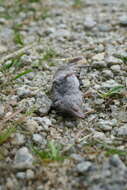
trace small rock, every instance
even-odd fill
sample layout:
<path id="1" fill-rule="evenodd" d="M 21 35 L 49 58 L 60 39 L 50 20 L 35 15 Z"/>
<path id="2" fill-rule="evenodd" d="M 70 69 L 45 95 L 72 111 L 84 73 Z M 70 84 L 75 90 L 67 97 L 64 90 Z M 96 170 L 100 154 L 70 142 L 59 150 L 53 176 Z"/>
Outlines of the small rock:
<path id="1" fill-rule="evenodd" d="M 85 88 L 87 88 L 91 86 L 91 81 L 89 79 L 86 79 L 82 80 L 82 83 Z"/>
<path id="2" fill-rule="evenodd" d="M 111 31 L 111 26 L 110 25 L 102 24 L 103 25 L 99 25 L 98 29 L 99 27 L 99 31 L 103 32 L 107 32 Z"/>
<path id="3" fill-rule="evenodd" d="M 108 70 L 106 69 L 102 71 L 103 76 L 107 78 L 113 78 L 114 75 L 113 74 L 111 70 Z"/>
<path id="4" fill-rule="evenodd" d="M 5 113 L 5 109 L 3 105 L 1 103 L 0 105 L 0 118 L 2 118 L 3 117 Z"/>
<path id="5" fill-rule="evenodd" d="M 32 62 L 31 56 L 26 55 L 22 55 L 21 57 L 21 61 L 25 64 L 31 64 Z"/>
<path id="6" fill-rule="evenodd" d="M 59 39 L 62 38 L 69 39 L 71 35 L 69 31 L 66 29 L 60 29 L 55 33 L 53 33 L 53 35 L 54 37 Z"/>
<path id="7" fill-rule="evenodd" d="M 26 125 L 26 130 L 27 130 L 32 133 L 34 133 L 39 127 L 38 123 L 36 121 L 32 120 L 27 120 Z"/>
<path id="8" fill-rule="evenodd" d="M 28 90 L 26 86 L 21 86 L 23 87 L 19 87 L 17 90 L 17 95 L 21 98 L 25 97 L 29 97 L 31 95 L 31 91 L 29 89 Z"/>
<path id="9" fill-rule="evenodd" d="M 123 26 L 127 26 L 127 15 L 121 15 L 123 16 L 119 17 L 119 23 Z"/>
<path id="10" fill-rule="evenodd" d="M 46 115 L 49 111 L 51 107 L 52 101 L 48 98 L 49 97 L 42 93 L 39 93 L 36 98 L 36 106 L 37 110 L 41 116 L 42 116 Z"/>
<path id="11" fill-rule="evenodd" d="M 100 61 L 104 60 L 105 53 L 99 53 L 97 54 L 92 57 L 92 60 Z M 103 64 L 104 64 L 104 63 L 103 62 Z"/>
<path id="12" fill-rule="evenodd" d="M 122 161 L 117 154 L 115 155 L 113 155 L 110 159 L 109 161 L 111 165 L 112 165 L 121 169 L 126 169 L 126 167 L 124 163 Z"/>
<path id="13" fill-rule="evenodd" d="M 119 136 L 127 136 L 127 124 L 125 124 L 125 125 L 119 128 L 117 134 Z"/>
<path id="14" fill-rule="evenodd" d="M 17 133 L 14 135 L 14 137 L 11 142 L 13 143 L 11 144 L 17 145 L 21 145 L 25 143 L 25 138 L 23 134 Z"/>
<path id="15" fill-rule="evenodd" d="M 114 64 L 121 64 L 122 62 L 123 61 L 115 57 L 111 56 L 107 57 L 106 56 L 105 60 L 109 66 L 113 65 Z"/>
<path id="16" fill-rule="evenodd" d="M 100 61 L 96 61 L 92 62 L 92 68 L 99 69 L 107 67 L 107 66 L 106 62 L 102 61 L 98 62 Z"/>
<path id="17" fill-rule="evenodd" d="M 84 26 L 86 29 L 93 29 L 91 28 L 95 27 L 96 23 L 92 17 L 91 16 L 87 16 L 85 19 Z"/>
<path id="18" fill-rule="evenodd" d="M 29 168 L 26 172 L 26 178 L 29 179 L 29 180 L 34 178 L 34 172 L 30 169 Z"/>
<path id="19" fill-rule="evenodd" d="M 85 173 L 86 172 L 91 168 L 92 164 L 92 163 L 88 161 L 85 161 L 80 163 L 76 166 L 76 170 L 80 173 Z"/>
<path id="20" fill-rule="evenodd" d="M 17 178 L 20 179 L 25 179 L 26 177 L 26 176 L 25 172 L 18 172 L 16 175 Z"/>
<path id="21" fill-rule="evenodd" d="M 10 190 L 13 190 L 15 185 L 12 180 L 11 178 L 7 178 L 6 188 Z M 3 189 L 2 188 L 2 190 L 3 190 Z"/>
<path id="22" fill-rule="evenodd" d="M 104 133 L 102 132 L 95 132 L 93 135 L 93 139 L 96 140 L 102 140 L 102 141 L 106 140 L 106 137 Z"/>
<path id="23" fill-rule="evenodd" d="M 112 79 L 108 80 L 107 81 L 102 83 L 102 88 L 114 88 L 116 86 L 121 85 L 119 84 L 114 80 Z"/>
<path id="24" fill-rule="evenodd" d="M 102 105 L 104 101 L 104 99 L 98 98 L 95 100 L 95 104 L 98 105 Z"/>
<path id="25" fill-rule="evenodd" d="M 112 65 L 111 68 L 112 71 L 118 73 L 122 70 L 121 69 L 120 65 Z"/>
<path id="26" fill-rule="evenodd" d="M 84 160 L 84 158 L 79 155 L 81 154 L 77 154 L 73 153 L 73 155 L 72 153 L 70 157 L 74 160 L 80 162 Z"/>
<path id="27" fill-rule="evenodd" d="M 32 167 L 32 164 L 34 160 L 32 155 L 33 154 L 29 153 L 29 151 L 27 147 L 23 147 L 19 149 L 16 153 L 14 161 L 14 168 L 19 169 L 28 169 Z"/>
<path id="28" fill-rule="evenodd" d="M 7 52 L 7 48 L 5 46 L 1 45 L 0 46 L 0 54 Z"/>
<path id="29" fill-rule="evenodd" d="M 34 117 L 34 120 L 38 122 L 43 128 L 44 130 L 48 131 L 50 125 L 51 127 L 52 123 L 51 120 L 47 117 L 41 117 L 43 118 L 39 117 Z"/>
<path id="30" fill-rule="evenodd" d="M 40 143 L 41 145 L 42 141 L 42 136 L 38 134 L 33 134 L 33 141 L 36 143 Z"/>
<path id="31" fill-rule="evenodd" d="M 112 120 L 106 120 L 100 119 L 98 123 L 98 127 L 104 131 L 111 131 L 113 126 L 116 126 L 117 122 L 118 121 L 114 119 Z"/>

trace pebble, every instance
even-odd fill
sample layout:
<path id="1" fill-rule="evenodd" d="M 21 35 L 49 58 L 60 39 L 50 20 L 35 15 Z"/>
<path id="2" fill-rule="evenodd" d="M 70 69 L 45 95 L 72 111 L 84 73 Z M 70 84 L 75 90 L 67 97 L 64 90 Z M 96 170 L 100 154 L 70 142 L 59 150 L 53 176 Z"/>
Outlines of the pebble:
<path id="1" fill-rule="evenodd" d="M 5 53 L 7 50 L 6 46 L 0 45 L 0 54 Z"/>
<path id="2" fill-rule="evenodd" d="M 110 25 L 102 24 L 103 25 L 99 25 L 98 29 L 99 27 L 99 31 L 103 32 L 107 32 L 111 31 L 111 26 Z"/>
<path id="3" fill-rule="evenodd" d="M 119 136 L 127 136 L 127 124 L 126 124 L 122 126 L 118 129 L 117 134 Z"/>
<path id="4" fill-rule="evenodd" d="M 19 133 L 15 133 L 14 137 L 11 142 L 13 143 L 11 144 L 17 145 L 21 145 L 25 143 L 25 139 L 24 135 Z"/>
<path id="5" fill-rule="evenodd" d="M 34 160 L 32 155 L 29 151 L 27 147 L 23 147 L 19 149 L 16 153 L 14 161 L 14 168 L 19 169 L 28 169 L 33 167 L 33 165 L 32 164 Z"/>
<path id="6" fill-rule="evenodd" d="M 112 79 L 108 80 L 106 82 L 102 82 L 101 86 L 102 84 L 102 88 L 114 88 L 116 86 L 121 85 L 119 84 L 114 80 Z"/>
<path id="7" fill-rule="evenodd" d="M 18 172 L 16 175 L 17 178 L 20 179 L 25 179 L 26 177 L 26 173 L 24 172 Z"/>
<path id="8" fill-rule="evenodd" d="M 87 29 L 91 29 L 96 26 L 96 22 L 91 16 L 87 16 L 85 19 L 84 23 L 84 27 Z"/>
<path id="9" fill-rule="evenodd" d="M 27 119 L 26 126 L 26 130 L 27 130 L 31 133 L 33 134 L 39 127 L 38 123 L 34 120 L 29 119 L 28 121 Z"/>
<path id="10" fill-rule="evenodd" d="M 29 97 L 31 94 L 31 90 L 26 87 L 27 86 L 21 86 L 23 87 L 19 87 L 17 90 L 17 95 L 21 98 L 25 97 Z"/>
<path id="11" fill-rule="evenodd" d="M 123 15 L 119 17 L 119 23 L 123 26 L 127 26 L 127 15 Z"/>
<path id="12" fill-rule="evenodd" d="M 4 118 L 3 117 L 5 113 L 5 109 L 3 105 L 1 103 L 0 105 L 0 118 Z"/>
<path id="13" fill-rule="evenodd" d="M 106 69 L 102 71 L 102 73 L 104 77 L 110 79 L 108 78 L 113 78 L 114 75 L 113 74 L 111 70 L 108 70 Z"/>
<path id="14" fill-rule="evenodd" d="M 12 190 L 13 190 L 15 185 L 12 180 L 11 178 L 7 178 L 6 181 L 7 181 L 6 186 L 7 189 Z M 2 190 L 3 190 L 3 189 L 2 188 Z"/>
<path id="15" fill-rule="evenodd" d="M 105 53 L 102 52 L 102 53 L 95 54 L 92 58 L 92 60 L 100 61 L 104 60 Z M 104 64 L 104 63 L 103 62 L 103 64 Z"/>
<path id="16" fill-rule="evenodd" d="M 95 140 L 99 140 L 104 141 L 106 140 L 106 137 L 104 133 L 103 132 L 99 132 L 95 131 L 93 135 L 93 139 Z"/>
<path id="17" fill-rule="evenodd" d="M 107 66 L 106 62 L 102 61 L 93 61 L 92 64 L 92 68 L 99 69 L 107 67 Z"/>
<path id="18" fill-rule="evenodd" d="M 115 119 L 110 120 L 106 120 L 100 119 L 98 122 L 97 126 L 104 131 L 111 131 L 112 129 L 112 127 L 116 126 L 117 122 L 117 120 Z"/>
<path id="19" fill-rule="evenodd" d="M 109 161 L 111 165 L 116 166 L 114 167 L 119 167 L 117 168 L 124 170 L 122 169 L 126 169 L 126 167 L 124 163 L 122 161 L 117 154 L 116 154 L 112 156 Z"/>
<path id="20" fill-rule="evenodd" d="M 34 117 L 35 120 L 42 126 L 44 130 L 48 131 L 50 125 L 51 127 L 52 123 L 51 120 L 47 117 L 41 117 L 43 118 L 39 117 Z"/>
<path id="21" fill-rule="evenodd" d="M 41 145 L 42 141 L 42 136 L 39 134 L 33 134 L 33 141 L 36 143 L 40 143 Z"/>
<path id="22" fill-rule="evenodd" d="M 121 64 L 122 62 L 123 61 L 115 57 L 111 56 L 107 57 L 106 56 L 105 60 L 109 66 L 113 65 L 114 64 Z"/>
<path id="23" fill-rule="evenodd" d="M 92 163 L 88 161 L 84 161 L 82 162 L 78 164 L 77 164 L 76 168 L 77 172 L 81 173 L 85 173 L 85 172 L 89 171 L 90 167 L 91 169 Z"/>
<path id="24" fill-rule="evenodd" d="M 42 116 L 46 115 L 49 111 L 51 107 L 52 102 L 48 97 L 48 96 L 42 93 L 39 93 L 36 97 L 36 106 L 37 110 L 41 116 Z"/>
<path id="25" fill-rule="evenodd" d="M 34 172 L 30 169 L 29 168 L 26 172 L 26 178 L 29 180 L 34 178 Z"/>
<path id="26" fill-rule="evenodd" d="M 81 154 L 79 154 L 74 153 L 70 155 L 70 159 L 71 158 L 76 161 L 81 162 L 85 159 L 81 156 L 79 155 Z"/>
<path id="27" fill-rule="evenodd" d="M 116 73 L 117 73 L 121 72 L 121 68 L 120 65 L 112 65 L 111 68 L 112 71 Z"/>

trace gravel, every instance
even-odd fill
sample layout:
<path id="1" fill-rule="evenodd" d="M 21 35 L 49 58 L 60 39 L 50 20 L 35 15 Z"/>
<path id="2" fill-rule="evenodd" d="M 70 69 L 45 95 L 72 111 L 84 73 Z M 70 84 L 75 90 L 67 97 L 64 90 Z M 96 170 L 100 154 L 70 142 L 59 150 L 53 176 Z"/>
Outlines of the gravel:
<path id="1" fill-rule="evenodd" d="M 0 190 L 8 189 L 12 190 L 23 189 L 34 190 L 51 189 L 62 190 L 66 189 L 71 190 L 127 190 L 127 160 L 126 151 L 127 147 L 126 143 L 127 129 L 127 65 L 127 45 L 126 41 L 127 37 L 127 0 L 107 0 L 74 0 L 70 1 L 62 0 L 16 1 L 12 0 L 10 1 L 1 1 L 0 6 L 0 54 L 1 58 L 0 75 L 0 172 Z M 83 59 L 77 63 L 76 73 L 81 85 L 79 85 L 84 97 L 83 104 L 84 119 L 75 120 L 71 118 L 61 117 L 55 110 L 51 109 L 52 104 L 51 97 L 52 84 L 54 74 L 60 66 L 68 64 L 69 60 L 77 57 L 82 57 Z M 109 93 L 111 89 L 122 84 L 124 88 L 113 94 Z M 31 148 L 35 146 L 36 154 Z"/>

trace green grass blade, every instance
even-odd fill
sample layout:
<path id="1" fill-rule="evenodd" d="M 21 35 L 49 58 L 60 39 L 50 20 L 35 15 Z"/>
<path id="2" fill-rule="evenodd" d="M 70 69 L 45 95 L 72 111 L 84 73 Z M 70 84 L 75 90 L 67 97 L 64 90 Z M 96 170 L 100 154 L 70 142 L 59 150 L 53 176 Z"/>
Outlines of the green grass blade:
<path id="1" fill-rule="evenodd" d="M 13 133 L 16 131 L 16 128 L 14 127 L 7 129 L 3 132 L 1 133 L 0 138 L 0 145 L 4 143 L 6 140 L 7 142 L 7 140 L 11 135 Z"/>
<path id="2" fill-rule="evenodd" d="M 15 80 L 31 72 L 33 72 L 33 70 L 31 69 L 29 69 L 25 71 L 21 73 L 20 73 L 13 78 L 13 80 Z"/>

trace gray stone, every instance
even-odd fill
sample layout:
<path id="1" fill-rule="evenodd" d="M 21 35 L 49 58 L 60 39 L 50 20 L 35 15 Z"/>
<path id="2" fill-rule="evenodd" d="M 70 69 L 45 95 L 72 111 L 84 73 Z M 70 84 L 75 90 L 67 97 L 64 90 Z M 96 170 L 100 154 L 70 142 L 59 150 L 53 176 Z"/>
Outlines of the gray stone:
<path id="1" fill-rule="evenodd" d="M 119 168 L 120 169 L 124 170 L 125 168 L 126 170 L 126 167 L 124 163 L 122 161 L 117 154 L 116 154 L 112 156 L 109 161 L 111 165 L 112 165 Z"/>
<path id="2" fill-rule="evenodd" d="M 25 138 L 23 134 L 17 133 L 13 136 L 15 137 L 12 139 L 12 144 L 17 145 L 21 145 L 25 143 Z"/>
<path id="3" fill-rule="evenodd" d="M 125 124 L 125 125 L 120 127 L 118 130 L 117 135 L 120 136 L 127 136 L 127 124 Z"/>
<path id="4" fill-rule="evenodd" d="M 85 19 L 84 26 L 86 29 L 91 29 L 96 26 L 96 22 L 91 16 L 87 16 Z"/>
<path id="5" fill-rule="evenodd" d="M 95 61 L 92 63 L 92 67 L 97 69 L 104 68 L 107 66 L 106 62 L 102 61 L 98 62 L 99 61 Z"/>
<path id="6" fill-rule="evenodd" d="M 77 154 L 73 153 L 73 155 L 72 153 L 70 157 L 76 161 L 80 162 L 84 160 L 84 158 L 79 155 L 81 154 Z"/>
<path id="7" fill-rule="evenodd" d="M 93 139 L 95 140 L 99 140 L 104 141 L 106 140 L 106 137 L 104 133 L 103 132 L 99 132 L 95 131 L 93 135 Z"/>
<path id="8" fill-rule="evenodd" d="M 112 71 L 116 73 L 117 73 L 121 72 L 121 68 L 120 65 L 112 65 L 111 68 Z"/>
<path id="9" fill-rule="evenodd" d="M 47 117 L 41 117 L 43 118 L 39 117 L 34 117 L 33 119 L 39 123 L 43 128 L 43 130 L 49 131 L 48 130 L 50 125 L 51 127 L 52 123 L 51 120 Z"/>
<path id="10" fill-rule="evenodd" d="M 85 162 L 82 162 L 78 164 L 77 163 L 76 170 L 80 173 L 84 173 L 88 171 L 89 171 L 90 167 L 91 169 L 92 163 L 88 161 L 83 161 Z"/>
<path id="11" fill-rule="evenodd" d="M 5 112 L 5 110 L 4 105 L 0 104 L 0 118 L 2 118 L 4 116 Z"/>
<path id="12" fill-rule="evenodd" d="M 25 172 L 18 172 L 16 175 L 17 178 L 20 179 L 25 179 L 26 177 L 26 176 Z"/>
<path id="13" fill-rule="evenodd" d="M 41 145 L 42 141 L 42 136 L 39 134 L 33 134 L 33 141 L 36 143 L 40 143 Z"/>
<path id="14" fill-rule="evenodd" d="M 17 91 L 17 95 L 21 98 L 25 97 L 29 97 L 31 95 L 31 91 L 32 90 L 28 89 L 28 87 L 24 85 L 24 86 L 18 88 Z"/>
<path id="15" fill-rule="evenodd" d="M 102 83 L 101 86 L 102 84 L 102 88 L 114 88 L 116 86 L 121 85 L 114 80 L 112 79 L 109 80 L 107 80 L 107 81 Z"/>
<path id="16" fill-rule="evenodd" d="M 2 45 L 0 45 L 0 54 L 7 52 L 7 47 Z"/>
<path id="17" fill-rule="evenodd" d="M 26 131 L 27 129 L 30 133 L 34 133 L 37 129 L 38 131 L 39 126 L 37 122 L 34 120 L 30 119 L 26 121 Z"/>
<path id="18" fill-rule="evenodd" d="M 27 147 L 23 147 L 19 149 L 16 153 L 14 161 L 14 168 L 19 169 L 28 169 L 33 167 L 32 163 L 33 163 L 34 160 L 32 155 L 33 154 L 29 153 L 29 151 Z"/>
<path id="19" fill-rule="evenodd" d="M 34 178 L 34 172 L 30 169 L 29 168 L 26 172 L 26 178 L 29 180 Z"/>
<path id="20" fill-rule="evenodd" d="M 106 61 L 108 65 L 119 64 L 123 63 L 121 62 L 123 61 L 115 57 L 111 56 L 107 57 L 106 56 L 105 61 Z"/>
<path id="21" fill-rule="evenodd" d="M 98 127 L 104 131 L 110 131 L 113 129 L 111 128 L 117 125 L 117 120 L 116 119 L 110 120 L 106 120 L 100 119 L 97 125 Z"/>
<path id="22" fill-rule="evenodd" d="M 111 70 L 108 70 L 106 69 L 102 71 L 103 76 L 107 78 L 113 78 L 114 75 L 113 74 Z"/>
<path id="23" fill-rule="evenodd" d="M 127 26 L 127 15 L 121 15 L 123 16 L 119 17 L 119 23 L 124 26 Z"/>
<path id="24" fill-rule="evenodd" d="M 46 115 L 49 111 L 51 107 L 52 102 L 48 97 L 48 96 L 43 93 L 38 93 L 36 97 L 36 105 L 35 105 L 37 109 L 37 110 L 41 116 Z"/>
<path id="25" fill-rule="evenodd" d="M 102 24 L 103 25 L 99 25 L 98 29 L 99 27 L 99 31 L 103 32 L 107 32 L 111 31 L 111 26 L 110 25 Z"/>

